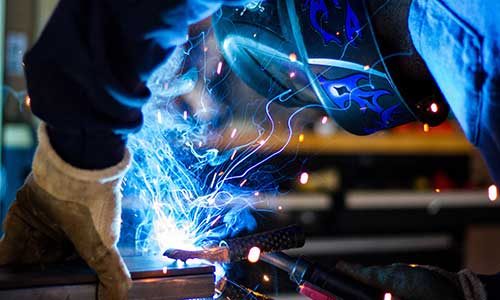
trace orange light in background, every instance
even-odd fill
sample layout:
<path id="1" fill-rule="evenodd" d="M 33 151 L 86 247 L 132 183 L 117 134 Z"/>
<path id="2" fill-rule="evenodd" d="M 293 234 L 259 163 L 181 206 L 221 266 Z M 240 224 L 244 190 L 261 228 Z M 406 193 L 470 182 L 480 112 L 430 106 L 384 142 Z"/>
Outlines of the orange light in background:
<path id="1" fill-rule="evenodd" d="M 490 185 L 488 189 L 488 195 L 489 199 L 491 202 L 495 202 L 498 198 L 498 189 L 496 185 Z"/>
<path id="2" fill-rule="evenodd" d="M 259 247 L 252 247 L 249 251 L 248 256 L 247 258 L 249 262 L 254 263 L 258 262 L 260 259 L 261 251 Z"/>
<path id="3" fill-rule="evenodd" d="M 31 98 L 27 95 L 25 98 L 25 99 L 24 103 L 26 107 L 30 108 L 31 106 Z"/>
<path id="4" fill-rule="evenodd" d="M 299 137 L 299 141 L 300 143 L 304 142 L 305 137 L 304 134 L 300 134 Z"/>
<path id="5" fill-rule="evenodd" d="M 390 293 L 385 293 L 384 296 L 384 300 L 392 300 L 392 294 Z"/>
<path id="6" fill-rule="evenodd" d="M 424 132 L 427 133 L 430 131 L 430 128 L 428 124 L 426 122 L 423 127 Z"/>
<path id="7" fill-rule="evenodd" d="M 436 193 L 440 193 L 442 191 L 438 188 L 436 188 L 435 191 Z"/>
<path id="8" fill-rule="evenodd" d="M 309 174 L 307 172 L 303 172 L 300 176 L 299 178 L 299 182 L 304 185 L 308 183 L 309 179 Z"/>
<path id="9" fill-rule="evenodd" d="M 436 113 L 437 113 L 439 109 L 437 104 L 436 103 L 432 103 L 430 107 L 431 112 Z"/>
<path id="10" fill-rule="evenodd" d="M 291 53 L 289 56 L 290 61 L 293 62 L 297 61 L 297 55 L 295 53 Z"/>

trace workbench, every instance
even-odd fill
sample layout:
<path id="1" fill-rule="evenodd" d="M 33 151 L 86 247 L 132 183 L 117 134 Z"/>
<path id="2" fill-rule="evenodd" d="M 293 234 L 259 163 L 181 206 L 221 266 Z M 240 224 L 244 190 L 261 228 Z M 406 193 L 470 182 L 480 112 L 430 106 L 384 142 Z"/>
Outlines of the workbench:
<path id="1" fill-rule="evenodd" d="M 40 266 L 41 265 L 0 267 L 0 299 L 33 300 L 85 300 L 96 299 L 97 278 L 94 272 L 81 261 L 68 263 Z M 124 257 L 134 283 L 129 293 L 129 300 L 174 300 L 198 298 L 211 298 L 214 293 L 214 266 L 201 264 L 195 265 L 189 265 L 179 262 L 172 263 L 161 257 Z"/>

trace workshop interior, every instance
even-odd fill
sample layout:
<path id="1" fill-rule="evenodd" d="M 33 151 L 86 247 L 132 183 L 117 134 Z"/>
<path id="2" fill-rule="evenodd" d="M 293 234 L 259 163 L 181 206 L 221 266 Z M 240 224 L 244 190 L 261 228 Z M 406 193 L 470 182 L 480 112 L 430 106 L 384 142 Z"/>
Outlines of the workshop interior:
<path id="1" fill-rule="evenodd" d="M 466 268 L 481 274 L 497 274 L 500 263 L 500 208 L 497 189 L 479 153 L 466 139 L 452 113 L 440 101 L 431 104 L 432 117 L 410 112 L 414 107 L 406 106 L 394 124 L 373 122 L 367 118 L 363 123 L 348 123 L 340 110 L 317 109 L 326 100 L 313 98 L 315 91 L 329 85 L 321 94 L 328 99 L 328 91 L 346 92 L 327 79 L 330 61 L 317 59 L 312 68 L 296 67 L 308 49 L 281 41 L 268 48 L 259 48 L 250 42 L 264 35 L 251 22 L 263 24 L 276 17 L 276 7 L 266 2 L 255 1 L 245 7 L 225 7 L 211 17 L 190 27 L 188 41 L 174 52 L 169 60 L 148 82 L 154 96 L 143 109 L 145 116 L 143 129 L 128 139 L 135 159 L 124 182 L 121 237 L 118 245 L 135 281 L 129 299 L 270 299 L 283 300 L 328 299 L 328 292 L 346 300 L 354 293 L 353 299 L 388 299 L 383 291 L 373 290 L 332 271 L 337 262 L 345 261 L 367 265 L 383 265 L 396 262 L 436 266 L 454 272 Z M 58 0 L 0 0 L 0 74 L 2 85 L 0 113 L 1 159 L 0 194 L 0 215 L 2 220 L 29 172 L 37 141 L 36 132 L 40 121 L 31 113 L 24 75 L 23 56 L 36 41 Z M 66 299 L 94 299 L 97 279 L 91 270 L 79 261 L 46 266 L 0 267 L 0 299 Z M 390 85 L 377 67 L 360 62 L 381 85 Z M 325 81 L 315 87 L 308 84 L 310 76 L 318 76 Z M 246 24 L 245 31 L 234 33 L 234 23 Z M 339 105 L 349 110 L 354 107 L 346 102 Z M 300 91 L 292 95 L 288 85 Z M 253 68 L 251 72 L 241 72 L 241 68 Z M 292 27 L 274 30 L 294 31 Z M 332 50 L 325 46 L 325 54 Z"/>

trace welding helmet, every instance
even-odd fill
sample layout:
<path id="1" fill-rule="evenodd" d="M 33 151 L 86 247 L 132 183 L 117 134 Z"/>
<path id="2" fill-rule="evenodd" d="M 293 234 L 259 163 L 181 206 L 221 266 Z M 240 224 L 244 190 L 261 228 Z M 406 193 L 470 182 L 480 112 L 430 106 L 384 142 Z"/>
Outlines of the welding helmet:
<path id="1" fill-rule="evenodd" d="M 361 0 L 350 1 L 344 0 L 279 0 L 261 2 L 256 0 L 243 8 L 225 7 L 213 17 L 214 32 L 220 48 L 231 68 L 244 82 L 263 96 L 277 98 L 277 102 L 290 107 L 300 107 L 305 106 L 322 108 L 344 129 L 354 134 L 365 135 L 413 121 L 418 120 L 431 126 L 436 126 L 445 120 L 449 112 L 449 108 L 436 85 L 432 93 L 423 97 L 401 96 L 391 77 L 378 46 L 365 1 Z"/>

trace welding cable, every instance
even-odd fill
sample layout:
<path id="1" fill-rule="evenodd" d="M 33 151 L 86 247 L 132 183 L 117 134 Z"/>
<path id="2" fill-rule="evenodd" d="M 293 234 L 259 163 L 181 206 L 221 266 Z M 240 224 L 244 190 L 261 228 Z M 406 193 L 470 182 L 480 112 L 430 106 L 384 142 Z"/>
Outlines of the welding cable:
<path id="1" fill-rule="evenodd" d="M 358 300 L 381 300 L 386 299 L 386 292 L 366 284 L 355 279 L 334 269 L 328 270 L 316 264 L 307 261 L 304 257 L 294 258 L 287 255 L 281 252 L 266 254 L 261 256 L 261 260 L 270 264 L 288 273 L 292 281 L 299 285 L 299 292 L 305 295 L 304 291 L 312 291 L 318 294 L 323 294 L 327 297 L 322 299 L 330 299 L 330 295 L 334 295 L 331 299 Z"/>

